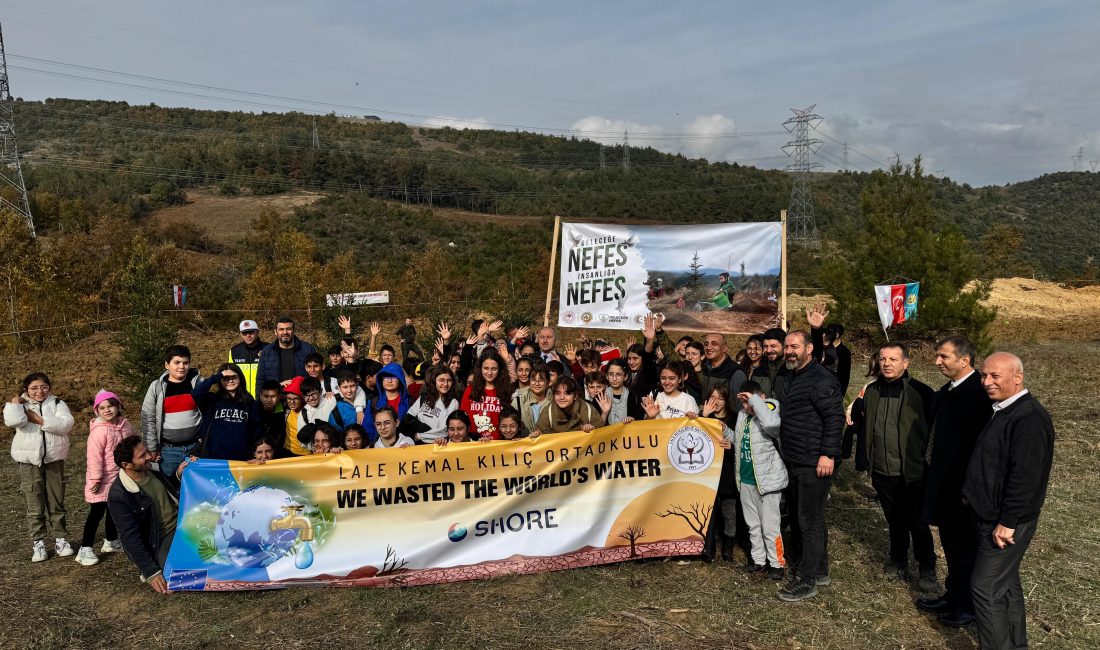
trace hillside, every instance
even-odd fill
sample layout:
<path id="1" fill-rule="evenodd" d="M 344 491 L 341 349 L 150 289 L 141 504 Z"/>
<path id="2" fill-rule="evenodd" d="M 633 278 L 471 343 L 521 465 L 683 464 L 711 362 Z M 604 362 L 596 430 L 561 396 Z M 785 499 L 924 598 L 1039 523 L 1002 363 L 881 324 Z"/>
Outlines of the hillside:
<path id="1" fill-rule="evenodd" d="M 260 114 L 137 106 L 119 102 L 56 99 L 43 102 L 16 102 L 16 118 L 36 215 L 43 230 L 68 228 L 73 217 L 57 206 L 60 201 L 79 198 L 88 202 L 123 204 L 137 216 L 178 201 L 181 188 L 214 187 L 227 196 L 242 192 L 260 195 L 303 190 L 333 194 L 356 194 L 443 209 L 488 214 L 604 218 L 696 223 L 774 219 L 788 203 L 791 182 L 782 172 L 726 163 L 709 163 L 638 147 L 630 147 L 631 171 L 621 169 L 622 146 L 604 147 L 605 170 L 600 164 L 601 146 L 591 141 L 521 132 L 414 128 L 399 123 L 297 114 Z M 945 178 L 934 180 L 935 205 L 975 243 L 996 223 L 1010 223 L 1023 235 L 1022 256 L 1043 277 L 1061 279 L 1075 276 L 1100 256 L 1100 173 L 1057 173 L 1005 187 L 974 188 Z M 817 174 L 814 187 L 818 226 L 825 237 L 843 240 L 851 228 L 859 227 L 859 197 L 869 173 Z M 317 150 L 310 145 L 315 120 L 322 144 Z"/>

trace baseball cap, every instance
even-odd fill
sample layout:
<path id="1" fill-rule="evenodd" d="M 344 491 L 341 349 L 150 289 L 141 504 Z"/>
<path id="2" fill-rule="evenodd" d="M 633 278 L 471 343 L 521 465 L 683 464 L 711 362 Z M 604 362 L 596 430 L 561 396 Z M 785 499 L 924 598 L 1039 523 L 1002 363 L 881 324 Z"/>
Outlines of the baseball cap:
<path id="1" fill-rule="evenodd" d="M 259 331 L 259 325 L 253 320 L 247 319 L 240 322 L 239 329 L 240 332 L 255 331 Z"/>

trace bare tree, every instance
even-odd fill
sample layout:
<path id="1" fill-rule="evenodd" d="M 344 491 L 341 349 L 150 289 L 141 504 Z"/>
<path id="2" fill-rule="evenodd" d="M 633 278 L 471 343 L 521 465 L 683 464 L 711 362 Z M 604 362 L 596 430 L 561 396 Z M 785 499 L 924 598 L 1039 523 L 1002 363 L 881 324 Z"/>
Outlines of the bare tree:
<path id="1" fill-rule="evenodd" d="M 641 526 L 633 525 L 618 533 L 617 537 L 626 540 L 630 543 L 630 557 L 632 558 L 637 557 L 636 546 L 636 542 L 647 535 L 645 531 Z"/>
<path id="2" fill-rule="evenodd" d="M 678 505 L 669 507 L 663 512 L 654 513 L 657 517 L 663 518 L 674 516 L 682 518 L 691 528 L 696 533 L 705 540 L 706 536 L 706 530 L 710 517 L 713 508 L 713 504 L 704 505 L 698 502 L 694 502 L 686 508 Z"/>
<path id="3" fill-rule="evenodd" d="M 408 563 L 407 559 L 397 557 L 395 549 L 391 546 L 387 545 L 386 555 L 382 569 L 377 575 L 385 575 L 393 572 L 406 566 Z"/>

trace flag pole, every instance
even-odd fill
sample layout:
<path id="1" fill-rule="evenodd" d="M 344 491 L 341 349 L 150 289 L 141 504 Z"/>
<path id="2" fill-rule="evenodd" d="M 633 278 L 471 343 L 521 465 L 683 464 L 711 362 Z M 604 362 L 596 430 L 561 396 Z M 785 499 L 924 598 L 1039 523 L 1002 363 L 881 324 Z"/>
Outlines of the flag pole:
<path id="1" fill-rule="evenodd" d="M 546 294 L 544 317 L 544 327 L 548 327 L 550 317 L 552 293 L 554 284 L 554 276 L 558 250 L 559 240 L 560 224 L 561 216 L 555 216 L 552 243 L 552 252 L 548 274 L 548 284 Z"/>
<path id="2" fill-rule="evenodd" d="M 781 320 L 780 327 L 786 331 L 787 325 L 787 258 L 788 254 L 787 247 L 787 210 L 781 211 L 781 280 L 780 313 Z"/>

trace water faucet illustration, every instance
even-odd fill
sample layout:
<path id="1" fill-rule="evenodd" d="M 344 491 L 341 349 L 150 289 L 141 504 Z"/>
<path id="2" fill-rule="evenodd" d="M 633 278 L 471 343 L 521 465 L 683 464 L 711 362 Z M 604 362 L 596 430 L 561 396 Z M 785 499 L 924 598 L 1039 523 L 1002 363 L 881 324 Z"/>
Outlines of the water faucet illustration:
<path id="1" fill-rule="evenodd" d="M 296 503 L 291 503 L 281 507 L 286 514 L 282 517 L 271 520 L 271 531 L 286 529 L 291 530 L 295 529 L 299 531 L 299 539 L 304 542 L 309 542 L 314 540 L 314 532 L 313 525 L 310 519 L 301 514 L 304 509 L 303 505 Z"/>

